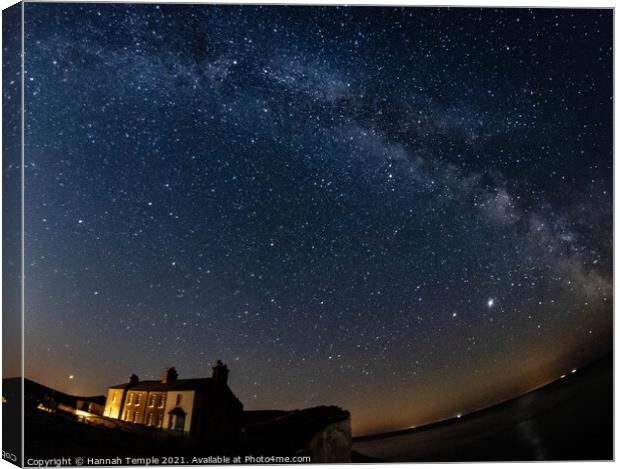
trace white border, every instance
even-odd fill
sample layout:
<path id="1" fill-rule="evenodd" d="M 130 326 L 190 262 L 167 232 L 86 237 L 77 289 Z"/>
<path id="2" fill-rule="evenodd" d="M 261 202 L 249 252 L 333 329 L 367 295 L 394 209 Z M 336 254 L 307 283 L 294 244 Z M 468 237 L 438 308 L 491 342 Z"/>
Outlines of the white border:
<path id="1" fill-rule="evenodd" d="M 225 4 L 306 5 L 391 6 L 422 6 L 483 7 L 516 8 L 520 7 L 541 8 L 615 8 L 616 2 L 607 0 L 597 0 L 591 3 L 572 0 L 562 0 L 530 1 L 516 0 L 511 1 L 501 0 L 489 1 L 479 0 L 475 1 L 459 0 L 442 1 L 436 0 L 426 0 L 422 2 L 395 0 L 384 1 L 380 0 L 355 0 L 351 3 L 334 0 L 287 0 L 286 2 L 270 0 L 251 0 L 241 1 L 221 0 L 217 2 L 208 1 L 138 0 L 127 2 L 112 0 L 61 0 L 73 3 L 158 3 Z M 24 9 L 22 3 L 22 25 L 21 102 L 22 106 L 21 121 L 21 176 L 22 206 L 21 223 L 22 227 L 21 246 L 21 264 L 22 282 L 21 303 L 23 312 L 25 307 L 24 284 L 24 226 L 25 222 L 24 211 L 24 132 L 25 116 L 23 111 L 24 105 L 24 34 L 23 21 Z M 457 463 L 462 467 L 499 467 L 524 468 L 533 463 Z M 590 468 L 593 463 L 597 466 L 615 464 L 612 462 L 545 462 L 558 467 Z M 620 196 L 615 189 L 615 182 L 620 174 L 619 166 L 614 163 L 614 221 L 619 214 Z M 614 352 L 614 403 L 618 402 L 617 398 L 620 394 L 618 390 L 615 366 L 620 355 L 616 346 Z M 389 464 L 389 466 L 428 468 L 445 465 L 440 463 L 430 464 L 420 464 L 405 463 L 401 464 Z M 614 98 L 616 94 L 615 60 L 619 44 L 614 33 Z M 22 313 L 22 371 L 24 368 L 24 317 Z M 617 107 L 614 99 L 614 149 L 617 126 Z M 14 0 L 0 0 L 0 7 L 4 9 L 16 3 Z M 618 257 L 615 249 L 616 231 L 614 222 L 614 274 L 616 270 Z M 3 459 L 0 463 L 0 469 L 7 469 L 16 467 Z M 614 451 L 618 446 L 620 438 L 614 424 Z M 614 423 L 618 421 L 618 408 L 614 404 Z M 370 464 L 363 466 L 380 468 L 388 465 Z M 615 302 L 616 289 L 614 281 L 614 318 L 616 313 Z M 2 201 L 1 189 L 2 182 L 0 178 L 0 205 Z M 33 0 L 40 2 L 55 3 L 47 0 Z M 616 336 L 616 324 L 614 320 L 614 339 Z M 23 425 L 22 427 L 22 457 L 23 453 Z M 2 221 L 0 216 L 0 232 L 2 228 Z M 325 465 L 309 465 L 313 467 L 320 467 Z M 0 36 L 0 50 L 2 50 L 1 35 Z M 2 434 L 2 429 L 0 425 L 0 439 Z M 615 33 L 615 13 L 614 15 L 614 31 Z M 2 136 L 0 132 L 0 149 Z M 333 466 L 346 466 L 344 465 L 329 465 Z"/>

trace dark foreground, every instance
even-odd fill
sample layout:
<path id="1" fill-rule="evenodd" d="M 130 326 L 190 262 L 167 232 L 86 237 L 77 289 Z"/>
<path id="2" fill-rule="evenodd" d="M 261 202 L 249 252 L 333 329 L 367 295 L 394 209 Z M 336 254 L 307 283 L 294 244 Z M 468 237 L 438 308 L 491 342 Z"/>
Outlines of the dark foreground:
<path id="1" fill-rule="evenodd" d="M 252 463 L 323 462 L 351 462 L 349 413 L 335 407 L 318 407 L 296 411 L 275 411 L 277 418 L 247 424 L 242 437 L 236 441 L 214 443 L 197 437 L 174 436 L 161 431 L 140 429 L 139 433 L 117 429 L 107 428 L 101 425 L 76 422 L 72 417 L 53 413 L 31 411 L 25 413 L 26 433 L 26 465 L 39 465 L 41 461 L 54 459 L 53 466 L 98 465 L 198 465 L 228 463 Z"/>
<path id="2" fill-rule="evenodd" d="M 418 462 L 566 460 L 613 460 L 613 356 L 609 354 L 591 365 L 533 392 L 486 410 L 465 416 L 461 419 L 401 432 L 354 439 L 353 451 L 369 458 L 392 462 Z"/>
<path id="3" fill-rule="evenodd" d="M 60 465 L 76 465 L 75 457 L 183 457 L 180 461 L 172 460 L 167 463 L 200 464 L 218 462 L 193 457 L 254 455 L 273 456 L 292 456 L 309 455 L 312 462 L 418 462 L 562 460 L 613 460 L 613 362 L 610 354 L 600 360 L 538 390 L 505 403 L 461 418 L 416 429 L 354 439 L 351 454 L 349 417 L 347 412 L 333 407 L 318 408 L 292 412 L 270 411 L 246 412 L 244 438 L 229 447 L 213 448 L 207 441 L 167 436 L 161 432 L 126 431 L 77 422 L 73 415 L 43 412 L 37 408 L 42 396 L 53 391 L 30 381 L 26 387 L 26 453 L 29 458 L 72 458 L 71 462 L 59 462 Z M 20 420 L 18 395 L 21 389 L 21 383 L 4 406 L 4 447 L 10 447 L 11 436 L 18 436 L 14 423 Z M 55 400 L 69 404 L 73 398 L 54 391 Z M 3 397 L 8 389 L 7 382 L 3 382 Z M 12 409 L 16 409 L 14 419 L 9 419 Z"/>
<path id="4" fill-rule="evenodd" d="M 299 410 L 281 411 L 276 410 L 258 411 L 244 411 L 238 432 L 225 440 L 198 434 L 186 435 L 121 421 L 83 411 L 78 402 L 97 400 L 97 396 L 89 398 L 68 395 L 27 379 L 24 383 L 25 460 L 21 462 L 20 453 L 22 382 L 19 378 L 3 379 L 3 457 L 17 464 L 24 463 L 28 466 L 64 466 L 159 465 L 198 465 L 228 463 L 268 463 L 307 462 L 322 463 L 351 462 L 351 433 L 349 412 L 334 406 L 323 406 Z"/>

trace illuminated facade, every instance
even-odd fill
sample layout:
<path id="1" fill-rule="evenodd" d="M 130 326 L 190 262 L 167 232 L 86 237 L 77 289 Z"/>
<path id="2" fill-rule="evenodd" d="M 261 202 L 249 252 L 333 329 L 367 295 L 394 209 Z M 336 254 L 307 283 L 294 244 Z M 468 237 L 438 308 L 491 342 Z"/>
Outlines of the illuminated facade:
<path id="1" fill-rule="evenodd" d="M 103 415 L 111 418 L 177 433 L 192 435 L 207 435 L 220 438 L 228 438 L 239 432 L 241 425 L 242 404 L 228 387 L 227 380 L 229 372 L 227 366 L 218 361 L 211 378 L 187 379 L 179 379 L 175 368 L 164 369 L 161 380 L 149 381 L 140 381 L 136 375 L 132 375 L 128 383 L 110 387 L 108 390 Z"/>

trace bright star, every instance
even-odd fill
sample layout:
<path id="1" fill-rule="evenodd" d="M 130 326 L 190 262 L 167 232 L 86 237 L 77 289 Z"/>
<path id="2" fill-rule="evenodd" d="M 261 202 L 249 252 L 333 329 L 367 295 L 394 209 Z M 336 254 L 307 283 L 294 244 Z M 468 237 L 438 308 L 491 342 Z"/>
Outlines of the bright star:
<path id="1" fill-rule="evenodd" d="M 487 304 L 489 308 L 493 307 L 494 303 L 494 298 L 493 300 L 492 298 L 487 301 Z"/>

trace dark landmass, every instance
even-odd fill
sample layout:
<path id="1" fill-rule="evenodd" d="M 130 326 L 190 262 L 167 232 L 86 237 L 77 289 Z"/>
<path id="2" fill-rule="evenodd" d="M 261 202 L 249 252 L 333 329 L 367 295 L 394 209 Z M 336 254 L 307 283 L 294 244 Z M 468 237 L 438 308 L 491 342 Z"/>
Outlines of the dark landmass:
<path id="1" fill-rule="evenodd" d="M 26 397 L 26 405 L 36 405 L 47 400 L 53 400 L 59 403 L 69 406 L 76 406 L 78 401 L 83 400 L 99 403 L 103 405 L 105 402 L 105 396 L 101 395 L 95 396 L 77 396 L 69 395 L 26 378 L 24 380 L 24 394 Z M 3 392 L 3 396 L 14 398 L 20 395 L 21 391 L 21 378 L 6 378 L 2 380 Z"/>
<path id="2" fill-rule="evenodd" d="M 205 464 L 202 460 L 194 461 L 192 457 L 205 458 L 212 456 L 309 456 L 311 462 L 351 462 L 351 434 L 349 413 L 337 407 L 327 406 L 291 411 L 244 411 L 243 431 L 239 440 L 215 444 L 204 439 L 176 434 L 101 416 L 89 416 L 85 418 L 72 412 L 83 400 L 100 401 L 100 396 L 86 398 L 68 395 L 26 379 L 24 383 L 25 395 L 25 407 L 24 411 L 26 459 L 77 458 L 114 458 L 183 457 L 183 464 Z M 4 412 L 12 412 L 19 417 L 20 407 L 21 379 L 3 379 Z M 19 436 L 14 428 L 4 428 L 4 436 Z"/>
<path id="3" fill-rule="evenodd" d="M 324 406 L 307 409 L 291 411 L 245 411 L 245 426 L 249 448 L 254 453 L 261 451 L 265 454 L 280 454 L 283 450 L 288 454 L 302 454 L 298 448 L 308 448 L 303 454 L 312 454 L 313 462 L 349 462 L 351 458 L 351 439 L 350 416 L 349 412 L 334 406 Z"/>
<path id="4" fill-rule="evenodd" d="M 613 357 L 611 353 L 575 373 L 522 396 L 490 408 L 466 415 L 459 419 L 451 419 L 422 427 L 383 434 L 353 438 L 354 460 L 369 462 L 366 458 L 390 462 L 514 461 L 553 460 L 613 460 Z"/>
<path id="5" fill-rule="evenodd" d="M 611 353 L 594 363 L 539 389 L 502 404 L 464 416 L 414 429 L 354 438 L 351 452 L 350 415 L 336 406 L 288 411 L 270 410 L 244 411 L 244 428 L 242 441 L 232 442 L 227 446 L 214 447 L 207 441 L 174 435 L 145 427 L 102 417 L 86 423 L 69 412 L 42 410 L 40 404 L 49 409 L 58 403 L 72 408 L 82 399 L 96 400 L 101 398 L 71 396 L 25 379 L 26 458 L 92 457 L 99 458 L 122 457 L 193 457 L 250 455 L 291 456 L 310 455 L 313 462 L 421 462 L 563 460 L 613 460 L 613 358 Z M 4 412 L 19 414 L 20 379 L 3 380 Z M 13 428 L 3 428 L 7 442 L 15 432 Z"/>

